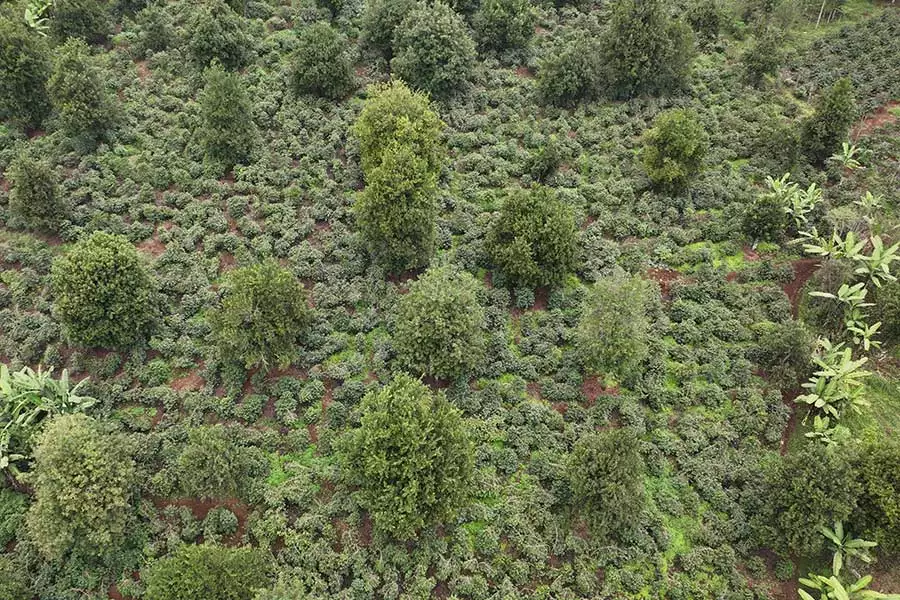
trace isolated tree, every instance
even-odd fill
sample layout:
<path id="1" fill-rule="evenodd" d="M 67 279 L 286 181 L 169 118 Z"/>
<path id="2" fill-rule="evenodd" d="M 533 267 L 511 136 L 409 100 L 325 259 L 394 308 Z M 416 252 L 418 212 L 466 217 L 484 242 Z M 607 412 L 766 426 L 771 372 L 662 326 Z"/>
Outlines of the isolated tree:
<path id="1" fill-rule="evenodd" d="M 603 61 L 607 70 L 609 90 L 613 97 L 628 98 L 643 94 L 658 95 L 676 91 L 686 86 L 694 53 L 694 37 L 690 27 L 680 21 L 671 19 L 667 14 L 668 8 L 662 0 L 623 0 L 616 3 L 609 29 L 604 37 Z"/>
<path id="2" fill-rule="evenodd" d="M 849 78 L 841 78 L 816 100 L 814 113 L 803 122 L 801 128 L 801 142 L 804 153 L 810 161 L 816 164 L 823 164 L 825 160 L 840 148 L 842 142 L 846 141 L 849 130 L 856 116 L 856 109 L 852 83 Z"/>
<path id="3" fill-rule="evenodd" d="M 434 393 L 421 382 L 401 373 L 380 390 L 370 392 L 362 400 L 361 426 L 347 436 L 347 467 L 358 486 L 361 504 L 372 516 L 376 529 L 399 539 L 411 538 L 420 528 L 445 521 L 465 502 L 473 465 L 473 448 L 466 434 L 460 413 L 447 400 L 442 392 Z"/>
<path id="4" fill-rule="evenodd" d="M 741 60 L 745 81 L 751 85 L 758 86 L 762 83 L 766 76 L 775 76 L 784 59 L 782 50 L 783 40 L 781 32 L 775 28 L 767 28 L 753 40 L 752 44 L 747 48 L 741 56 Z"/>
<path id="5" fill-rule="evenodd" d="M 241 363 L 248 369 L 255 367 L 269 368 L 276 365 L 287 366 L 296 357 L 300 337 L 311 321 L 311 312 L 307 304 L 305 288 L 293 273 L 281 267 L 272 258 L 258 264 L 234 270 L 229 276 L 224 286 L 224 296 L 221 306 L 210 314 L 209 319 L 213 341 L 222 357 L 227 360 Z"/>
<path id="6" fill-rule="evenodd" d="M 298 93 L 307 93 L 333 99 L 341 99 L 354 87 L 354 76 L 350 60 L 347 54 L 347 40 L 327 23 L 320 22 L 306 27 L 299 32 L 297 49 L 293 59 L 294 65 L 292 74 L 294 87 Z"/>
<path id="7" fill-rule="evenodd" d="M 249 58 L 250 39 L 245 32 L 244 18 L 234 12 L 230 6 L 221 0 L 206 0 L 195 9 L 187 30 L 191 32 L 188 44 L 189 51 L 198 68 L 205 69 L 215 59 L 227 70 L 236 70 L 246 65 Z"/>
<path id="8" fill-rule="evenodd" d="M 179 485 L 185 496 L 206 499 L 223 499 L 237 497 L 245 490 L 252 466 L 248 456 L 243 448 L 230 437 L 226 428 L 220 425 L 195 428 L 190 430 L 188 443 L 181 452 L 176 461 Z"/>
<path id="9" fill-rule="evenodd" d="M 239 74 L 227 72 L 219 65 L 214 63 L 205 73 L 206 83 L 200 97 L 202 127 L 201 137 L 206 159 L 217 168 L 227 170 L 248 160 L 256 138 L 256 128 L 252 118 L 252 104 Z"/>
<path id="10" fill-rule="evenodd" d="M 417 154 L 412 144 L 396 141 L 381 152 L 381 163 L 366 174 L 366 187 L 358 196 L 353 208 L 359 230 L 374 260 L 390 271 L 397 272 L 421 266 L 428 263 L 434 251 L 438 208 L 436 193 L 436 176 L 430 169 L 428 159 Z"/>
<path id="11" fill-rule="evenodd" d="M 98 43 L 104 41 L 111 30 L 112 22 L 109 3 L 105 0 L 54 0 L 51 6 L 49 23 L 51 35 L 60 43 L 70 38 L 77 38 L 89 43 Z"/>
<path id="12" fill-rule="evenodd" d="M 527 0 L 483 0 L 472 17 L 472 22 L 479 44 L 484 48 L 499 50 L 510 48 L 521 48 L 526 46 L 533 36 L 535 20 L 535 16 L 531 3 Z"/>
<path id="13" fill-rule="evenodd" d="M 634 528 L 638 523 L 646 501 L 643 483 L 645 465 L 640 452 L 639 440 L 632 431 L 625 429 L 611 429 L 606 431 L 585 434 L 576 443 L 568 462 L 568 475 L 573 495 L 574 504 L 587 518 L 595 535 L 606 536 Z"/>
<path id="14" fill-rule="evenodd" d="M 154 282 L 133 245 L 124 237 L 98 231 L 77 243 L 63 256 L 54 260 L 51 276 L 55 313 L 62 323 L 67 335 L 74 343 L 88 347 L 116 348 L 129 346 L 145 337 L 156 316 L 156 294 Z"/>
<path id="15" fill-rule="evenodd" d="M 394 344 L 400 363 L 411 373 L 421 373 L 440 378 L 453 378 L 466 374 L 482 360 L 485 345 L 483 327 L 484 313 L 477 296 L 479 285 L 469 273 L 447 266 L 430 269 L 417 281 L 410 285 L 409 293 L 403 296 L 398 303 Z"/>
<path id="16" fill-rule="evenodd" d="M 390 59 L 393 54 L 393 42 L 396 30 L 405 17 L 410 13 L 417 4 L 417 0 L 374 0 L 365 4 L 365 11 L 362 18 L 361 32 L 363 43 L 368 47 L 373 49 L 382 54 L 385 58 Z"/>
<path id="17" fill-rule="evenodd" d="M 50 102 L 46 87 L 51 69 L 47 44 L 43 38 L 27 28 L 22 22 L 0 17 L 0 119 L 9 120 L 26 127 L 38 127 L 50 111 Z"/>
<path id="18" fill-rule="evenodd" d="M 683 190 L 694 176 L 699 173 L 708 148 L 708 137 L 703 126 L 692 111 L 681 109 L 673 109 L 659 114 L 653 122 L 653 127 L 645 132 L 643 141 L 644 145 L 642 158 L 645 170 L 655 186 L 672 191 Z"/>
<path id="19" fill-rule="evenodd" d="M 413 91 L 402 81 L 394 80 L 387 84 L 370 86 L 367 91 L 369 95 L 352 131 L 359 140 L 361 167 L 366 176 L 381 164 L 385 149 L 398 143 L 408 146 L 417 157 L 425 161 L 429 173 L 437 176 L 444 161 L 444 149 L 441 143 L 441 134 L 445 125 L 431 107 L 426 95 Z"/>
<path id="20" fill-rule="evenodd" d="M 260 550 L 248 547 L 231 548 L 205 545 L 182 545 L 171 555 L 152 562 L 141 577 L 147 587 L 142 599 L 147 600 L 181 600 L 189 598 L 208 600 L 253 600 L 256 591 L 269 585 L 270 561 Z"/>
<path id="21" fill-rule="evenodd" d="M 572 209 L 559 199 L 552 189 L 539 186 L 527 190 L 521 189 L 509 190 L 507 197 L 494 224 L 487 234 L 486 249 L 494 265 L 499 269 L 510 284 L 519 287 L 533 287 L 558 284 L 574 267 L 577 251 L 577 230 Z"/>
<path id="22" fill-rule="evenodd" d="M 20 152 L 10 165 L 5 176 L 11 184 L 9 199 L 10 214 L 25 228 L 43 231 L 53 231 L 63 216 L 63 207 L 60 197 L 57 177 L 51 164 L 35 155 L 33 151 L 27 149 Z"/>
<path id="23" fill-rule="evenodd" d="M 580 101 L 590 99 L 598 93 L 601 87 L 601 64 L 596 41 L 590 38 L 585 37 L 562 43 L 544 56 L 538 67 L 536 87 L 539 98 L 542 102 L 559 106 L 571 106 Z"/>
<path id="24" fill-rule="evenodd" d="M 52 73 L 48 83 L 48 90 L 51 102 L 59 117 L 61 128 L 68 136 L 85 139 L 92 142 L 103 138 L 110 127 L 113 117 L 113 105 L 108 93 L 104 86 L 104 75 L 94 62 L 87 45 L 81 39 L 70 39 L 56 50 Z"/>
<path id="25" fill-rule="evenodd" d="M 127 527 L 132 509 L 130 499 L 137 482 L 134 464 L 120 436 L 102 432 L 98 422 L 82 414 L 56 416 L 40 434 L 34 454 L 34 485 L 36 500 L 27 514 L 27 524 L 31 537 L 42 554 L 49 560 L 59 560 L 70 550 L 84 556 L 103 556 L 120 544 L 127 535 Z"/>
<path id="26" fill-rule="evenodd" d="M 582 363 L 590 374 L 611 375 L 621 380 L 635 374 L 640 364 L 649 355 L 648 336 L 650 325 L 648 308 L 651 298 L 649 284 L 641 277 L 628 277 L 621 274 L 600 279 L 588 290 L 583 310 L 575 335 L 575 345 Z"/>
<path id="27" fill-rule="evenodd" d="M 406 16 L 395 32 L 394 43 L 395 54 L 391 61 L 391 71 L 415 88 L 424 91 L 435 98 L 446 98 L 457 94 L 466 87 L 473 71 L 476 54 L 475 44 L 462 17 L 441 0 L 431 3 L 421 2 Z"/>

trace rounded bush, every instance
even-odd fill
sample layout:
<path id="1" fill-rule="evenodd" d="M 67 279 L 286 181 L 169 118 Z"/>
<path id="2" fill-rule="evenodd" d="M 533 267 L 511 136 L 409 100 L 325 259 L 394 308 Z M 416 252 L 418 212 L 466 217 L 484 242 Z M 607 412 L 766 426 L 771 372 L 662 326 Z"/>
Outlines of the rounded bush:
<path id="1" fill-rule="evenodd" d="M 485 243 L 487 252 L 491 260 L 513 287 L 533 287 L 558 284 L 574 268 L 577 251 L 577 230 L 573 213 L 570 207 L 561 201 L 550 188 L 535 186 L 528 190 L 520 189 L 510 191 L 493 226 L 488 232 Z"/>
<path id="2" fill-rule="evenodd" d="M 859 500 L 859 506 L 852 521 L 861 531 L 867 532 L 866 539 L 874 539 L 886 552 L 895 552 L 900 550 L 900 468 L 900 442 L 894 438 L 883 438 L 866 443 L 856 465 L 862 485 L 862 493 Z"/>
<path id="3" fill-rule="evenodd" d="M 103 82 L 104 76 L 91 57 L 89 48 L 82 40 L 72 38 L 56 50 L 52 73 L 48 83 L 48 90 L 51 102 L 58 115 L 62 130 L 69 136 L 97 140 L 103 138 L 113 120 L 113 106 Z"/>
<path id="4" fill-rule="evenodd" d="M 191 55 L 195 63 L 201 68 L 206 68 L 215 59 L 228 70 L 236 70 L 246 65 L 249 59 L 250 38 L 244 32 L 244 20 L 227 4 L 221 0 L 205 0 L 203 4 L 196 8 L 188 29 L 191 33 L 188 46 Z"/>
<path id="5" fill-rule="evenodd" d="M 111 30 L 112 22 L 109 3 L 104 0 L 54 0 L 51 6 L 49 24 L 51 33 L 56 40 L 62 42 L 70 38 L 77 38 L 90 43 L 96 43 L 104 41 Z"/>
<path id="6" fill-rule="evenodd" d="M 447 519 L 466 501 L 473 465 L 473 450 L 465 432 L 460 413 L 448 402 L 443 393 L 434 394 L 423 383 L 401 373 L 380 390 L 371 392 L 362 399 L 361 426 L 349 435 L 347 446 L 347 466 L 359 486 L 361 505 L 371 513 L 377 531 L 402 539 L 412 537 L 421 528 Z"/>
<path id="7" fill-rule="evenodd" d="M 365 3 L 365 11 L 362 18 L 361 33 L 364 45 L 377 51 L 389 59 L 393 53 L 393 42 L 396 31 L 400 24 L 416 5 L 417 0 L 375 0 Z"/>
<path id="8" fill-rule="evenodd" d="M 469 273 L 456 270 L 452 267 L 445 266 L 431 269 L 410 286 L 409 292 L 400 299 L 397 307 L 394 346 L 397 351 L 399 361 L 410 373 L 421 373 L 440 378 L 454 378 L 468 373 L 482 361 L 484 349 L 484 312 L 477 298 L 479 285 Z"/>
<path id="9" fill-rule="evenodd" d="M 203 499 L 220 499 L 237 497 L 245 490 L 251 465 L 243 449 L 232 440 L 223 426 L 216 426 L 195 428 L 189 431 L 189 441 L 176 460 L 180 488 L 187 497 L 195 497 Z"/>
<path id="10" fill-rule="evenodd" d="M 205 73 L 206 84 L 200 96 L 201 117 L 202 125 L 201 137 L 206 159 L 217 169 L 229 170 L 237 164 L 245 163 L 249 158 L 255 142 L 257 133 L 252 117 L 252 103 L 238 74 L 227 72 L 219 65 L 214 63 Z"/>
<path id="11" fill-rule="evenodd" d="M 50 111 L 50 101 L 46 86 L 51 70 L 48 47 L 44 39 L 32 32 L 20 22 L 0 17 L 0 119 L 15 121 L 25 127 L 38 127 Z"/>
<path id="12" fill-rule="evenodd" d="M 146 585 L 143 600 L 181 600 L 189 598 L 208 600 L 253 600 L 256 591 L 269 585 L 270 562 L 260 550 L 247 547 L 232 548 L 206 545 L 182 545 L 171 555 L 153 562 L 141 577 Z"/>
<path id="13" fill-rule="evenodd" d="M 778 241 L 782 239 L 789 224 L 789 217 L 784 211 L 783 203 L 780 197 L 771 193 L 765 193 L 757 196 L 751 204 L 746 207 L 743 218 L 743 229 L 748 238 L 755 241 Z"/>
<path id="14" fill-rule="evenodd" d="M 49 163 L 34 156 L 31 152 L 26 150 L 19 154 L 7 170 L 6 177 L 11 184 L 9 199 L 10 214 L 27 229 L 50 231 L 55 230 L 63 214 L 63 207 L 59 195 L 59 188 L 56 175 Z"/>
<path id="15" fill-rule="evenodd" d="M 354 75 L 347 52 L 347 40 L 334 30 L 328 23 L 320 22 L 302 29 L 298 36 L 298 45 L 294 58 L 293 83 L 297 93 L 307 93 L 333 99 L 341 99 L 354 87 Z"/>
<path id="16" fill-rule="evenodd" d="M 134 246 L 124 237 L 96 231 L 89 237 L 78 242 L 69 252 L 54 261 L 51 276 L 55 311 L 71 341 L 81 346 L 111 348 L 126 347 L 144 338 L 156 317 L 155 285 Z"/>
<path id="17" fill-rule="evenodd" d="M 446 98 L 458 93 L 466 87 L 473 71 L 476 54 L 475 44 L 462 17 L 444 2 L 438 0 L 433 3 L 422 2 L 409 12 L 395 32 L 394 45 L 395 54 L 391 61 L 392 72 L 413 86 L 437 98 Z"/>
<path id="18" fill-rule="evenodd" d="M 580 101 L 590 99 L 597 94 L 601 86 L 601 67 L 598 61 L 598 48 L 596 42 L 585 37 L 564 44 L 547 53 L 539 63 L 536 86 L 538 95 L 542 102 L 560 106 L 571 106 Z"/>
<path id="19" fill-rule="evenodd" d="M 293 361 L 299 347 L 299 339 L 311 321 L 311 311 L 307 305 L 306 292 L 301 282 L 289 271 L 279 266 L 276 261 L 270 259 L 255 265 L 237 269 L 230 274 L 224 286 L 224 298 L 220 307 L 210 314 L 209 321 L 213 340 L 221 356 L 226 360 L 241 363 L 248 369 L 259 366 L 267 369 L 277 364 L 285 367 Z"/>
<path id="20" fill-rule="evenodd" d="M 531 39 L 534 33 L 535 15 L 529 0 L 483 0 L 471 19 L 479 43 L 482 47 L 497 50 L 525 47 Z"/>
<path id="21" fill-rule="evenodd" d="M 700 172 L 708 147 L 708 136 L 692 111 L 680 109 L 661 112 L 653 122 L 653 127 L 644 134 L 643 165 L 650 179 L 656 186 L 671 190 L 681 190 Z"/>

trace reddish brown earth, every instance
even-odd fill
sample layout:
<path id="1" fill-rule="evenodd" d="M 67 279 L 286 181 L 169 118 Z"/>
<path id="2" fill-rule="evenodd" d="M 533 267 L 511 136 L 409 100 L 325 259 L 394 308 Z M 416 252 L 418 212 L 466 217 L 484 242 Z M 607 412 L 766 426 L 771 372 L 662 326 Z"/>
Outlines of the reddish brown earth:
<path id="1" fill-rule="evenodd" d="M 518 66 L 515 71 L 516 75 L 521 78 L 533 78 L 534 76 L 533 74 L 527 66 Z"/>
<path id="2" fill-rule="evenodd" d="M 146 60 L 135 61 L 135 63 L 139 80 L 142 82 L 150 75 L 150 70 L 148 66 Z"/>
<path id="3" fill-rule="evenodd" d="M 860 137 L 868 135 L 880 128 L 897 121 L 898 117 L 890 112 L 893 109 L 900 107 L 900 101 L 892 101 L 876 110 L 876 111 L 853 127 L 850 134 L 850 139 L 855 141 Z"/>
<path id="4" fill-rule="evenodd" d="M 647 278 L 655 281 L 659 284 L 662 296 L 664 300 L 670 299 L 670 287 L 672 283 L 680 279 L 681 279 L 681 274 L 674 270 L 661 268 L 653 268 L 648 270 L 646 274 Z"/>
<path id="5" fill-rule="evenodd" d="M 191 370 L 186 376 L 176 379 L 172 382 L 171 387 L 177 391 L 195 391 L 203 388 L 205 382 L 203 378 L 198 374 L 197 370 Z"/>
<path id="6" fill-rule="evenodd" d="M 782 287 L 790 302 L 792 307 L 792 313 L 795 319 L 798 314 L 801 290 L 812 275 L 813 275 L 820 265 L 820 260 L 815 258 L 805 258 L 794 261 L 793 265 L 794 273 L 794 279 Z"/>
<path id="7" fill-rule="evenodd" d="M 783 456 L 787 453 L 789 440 L 790 440 L 799 424 L 799 414 L 801 411 L 800 407 L 795 403 L 795 399 L 801 394 L 802 389 L 797 389 L 782 393 L 782 402 L 787 406 L 790 411 L 790 418 L 780 440 L 780 452 Z"/>
<path id="8" fill-rule="evenodd" d="M 224 252 L 219 254 L 219 272 L 223 273 L 234 268 L 236 260 L 232 253 Z"/>
<path id="9" fill-rule="evenodd" d="M 536 382 L 529 382 L 526 386 L 526 392 L 530 395 L 536 399 L 541 399 L 541 388 L 540 383 Z"/>
<path id="10" fill-rule="evenodd" d="M 246 530 L 249 507 L 238 499 L 212 500 L 202 500 L 194 498 L 184 499 L 172 499 L 152 498 L 153 503 L 160 512 L 168 506 L 185 507 L 190 509 L 195 518 L 201 521 L 205 519 L 210 510 L 220 507 L 226 507 L 237 517 L 238 525 L 236 532 L 231 536 L 222 540 L 225 545 L 239 545 Z"/>
<path id="11" fill-rule="evenodd" d="M 154 232 L 153 236 L 137 245 L 137 249 L 141 251 L 149 254 L 154 257 L 157 257 L 164 253 L 166 249 L 166 245 L 158 238 L 158 232 Z"/>
<path id="12" fill-rule="evenodd" d="M 588 408 L 593 405 L 598 397 L 604 395 L 611 396 L 615 396 L 619 394 L 619 390 L 616 386 L 608 388 L 604 387 L 602 382 L 595 376 L 590 376 L 583 379 L 582 392 L 586 399 Z"/>

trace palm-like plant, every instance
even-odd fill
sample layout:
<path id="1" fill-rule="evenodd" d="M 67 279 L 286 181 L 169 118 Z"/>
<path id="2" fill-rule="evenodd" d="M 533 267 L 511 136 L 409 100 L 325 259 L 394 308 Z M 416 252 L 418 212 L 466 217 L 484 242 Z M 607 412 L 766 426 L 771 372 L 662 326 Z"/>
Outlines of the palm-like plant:
<path id="1" fill-rule="evenodd" d="M 877 287 L 881 287 L 885 281 L 895 281 L 897 278 L 891 274 L 891 264 L 895 261 L 899 259 L 898 254 L 900 250 L 900 241 L 886 249 L 880 236 L 877 235 L 870 238 L 870 242 L 872 246 L 872 253 L 868 256 L 860 256 L 856 261 L 861 264 L 856 268 L 855 273 L 860 274 L 867 274 L 872 281 Z"/>
<path id="2" fill-rule="evenodd" d="M 52 0 L 30 0 L 24 10 L 24 20 L 26 25 L 34 30 L 41 36 L 46 37 L 49 30 L 49 23 L 48 19 L 45 15 L 46 11 L 52 6 Z"/>
<path id="3" fill-rule="evenodd" d="M 841 286 L 836 294 L 817 291 L 810 292 L 810 295 L 837 300 L 845 306 L 845 328 L 853 337 L 854 344 L 862 347 L 866 351 L 873 347 L 878 348 L 881 344 L 873 338 L 881 326 L 880 322 L 871 325 L 867 323 L 865 314 L 862 309 L 874 305 L 865 301 L 868 291 L 863 283 L 857 283 L 852 286 L 846 283 Z"/>
<path id="4" fill-rule="evenodd" d="M 824 526 L 819 528 L 820 533 L 831 543 L 834 551 L 832 565 L 833 575 L 839 576 L 845 561 L 845 556 L 857 559 L 867 564 L 873 562 L 868 550 L 877 546 L 877 542 L 864 540 L 860 538 L 852 538 L 849 532 L 845 532 L 842 521 L 836 520 L 832 529 Z"/>
<path id="5" fill-rule="evenodd" d="M 859 152 L 859 148 L 847 142 L 843 142 L 842 145 L 841 151 L 829 157 L 828 162 L 838 165 L 844 169 L 852 171 L 864 168 L 860 162 L 855 157 Z"/>
<path id="6" fill-rule="evenodd" d="M 828 576 L 809 574 L 808 578 L 800 578 L 799 583 L 817 592 L 817 597 L 802 589 L 798 590 L 799 597 L 803 600 L 866 600 L 877 599 L 900 600 L 900 594 L 886 594 L 868 589 L 873 577 L 868 575 L 861 578 L 852 583 L 845 584 L 835 575 Z"/>
<path id="7" fill-rule="evenodd" d="M 801 384 L 809 393 L 797 397 L 796 401 L 808 404 L 837 420 L 849 409 L 857 412 L 870 405 L 865 398 L 862 380 L 872 373 L 861 368 L 868 360 L 865 356 L 854 361 L 850 347 L 846 349 L 842 343 L 832 345 L 828 338 L 820 338 L 819 345 L 821 350 L 819 356 L 814 356 L 813 360 L 819 368 L 807 383 Z"/>

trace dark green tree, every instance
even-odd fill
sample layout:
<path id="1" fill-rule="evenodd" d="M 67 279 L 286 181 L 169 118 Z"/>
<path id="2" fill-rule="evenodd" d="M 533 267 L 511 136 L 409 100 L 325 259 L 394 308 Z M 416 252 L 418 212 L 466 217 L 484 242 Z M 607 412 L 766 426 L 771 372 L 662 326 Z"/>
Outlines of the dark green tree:
<path id="1" fill-rule="evenodd" d="M 51 69 L 47 44 L 41 36 L 30 30 L 22 22 L 0 17 L 0 119 L 13 121 L 25 127 L 38 127 L 50 111 L 50 101 L 46 88 Z"/>
<path id="2" fill-rule="evenodd" d="M 112 22 L 109 3 L 104 0 L 53 0 L 50 11 L 50 30 L 53 37 L 61 43 L 70 38 L 77 38 L 90 43 L 98 43 L 104 41 L 112 28 Z"/>
<path id="3" fill-rule="evenodd" d="M 144 338 L 157 316 L 155 284 L 134 246 L 124 237 L 98 231 L 77 243 L 63 256 L 54 260 L 51 278 L 55 310 L 69 338 L 75 343 L 83 346 L 111 348 L 126 347 Z"/>
<path id="4" fill-rule="evenodd" d="M 671 19 L 667 14 L 667 5 L 661 0 L 622 0 L 616 3 L 609 29 L 604 37 L 603 62 L 607 71 L 609 91 L 612 96 L 618 98 L 630 98 L 641 94 L 658 95 L 678 91 L 687 85 L 694 53 L 694 37 L 690 27 L 680 21 Z"/>
<path id="5" fill-rule="evenodd" d="M 856 117 L 856 108 L 852 83 L 849 78 L 841 78 L 816 100 L 814 113 L 803 122 L 801 128 L 801 143 L 804 153 L 811 162 L 820 165 L 841 147 L 841 143 L 847 140 L 849 130 Z"/>
<path id="6" fill-rule="evenodd" d="M 135 18 L 138 28 L 134 48 L 137 56 L 145 56 L 168 49 L 175 42 L 174 21 L 172 16 L 166 5 L 160 2 L 153 2 L 138 12 Z"/>
<path id="7" fill-rule="evenodd" d="M 481 362 L 484 351 L 484 312 L 478 300 L 479 285 L 469 273 L 447 266 L 429 269 L 418 281 L 411 284 L 409 292 L 400 299 L 397 308 L 394 344 L 400 362 L 410 373 L 421 373 L 440 378 L 454 378 L 468 373 Z"/>
<path id="8" fill-rule="evenodd" d="M 699 41 L 705 45 L 715 41 L 726 19 L 726 9 L 721 0 L 694 0 L 689 7 L 687 13 L 687 20 Z"/>
<path id="9" fill-rule="evenodd" d="M 644 145 L 642 157 L 644 168 L 654 185 L 662 189 L 673 191 L 683 190 L 700 171 L 708 148 L 708 137 L 703 126 L 692 111 L 681 109 L 673 109 L 659 114 L 653 122 L 653 127 L 645 132 L 643 141 Z"/>
<path id="10" fill-rule="evenodd" d="M 640 442 L 632 431 L 625 429 L 611 429 L 601 432 L 584 434 L 576 443 L 568 462 L 568 475 L 575 505 L 587 518 L 594 533 L 601 536 L 610 536 L 637 526 L 646 501 L 643 483 L 645 464 L 640 452 Z"/>
<path id="11" fill-rule="evenodd" d="M 784 323 L 776 323 L 765 321 L 754 325 L 753 329 L 757 337 L 757 347 L 748 351 L 748 357 L 755 362 L 766 375 L 768 379 L 784 389 L 790 389 L 796 386 L 798 382 L 806 380 L 811 373 L 811 359 L 814 343 L 812 336 L 803 321 L 790 320 Z"/>
<path id="12" fill-rule="evenodd" d="M 641 278 L 618 275 L 598 280 L 588 291 L 582 315 L 575 333 L 575 345 L 582 363 L 587 371 L 592 374 L 611 375 L 621 380 L 635 374 L 640 364 L 647 356 L 649 351 L 648 338 L 650 323 L 648 312 L 652 296 L 647 281 Z"/>
<path id="13" fill-rule="evenodd" d="M 5 177 L 11 184 L 9 199 L 10 214 L 25 228 L 43 231 L 54 231 L 63 216 L 64 210 L 60 197 L 57 177 L 51 164 L 37 157 L 32 150 L 23 150 L 9 166 Z"/>
<path id="14" fill-rule="evenodd" d="M 395 32 L 394 45 L 395 54 L 391 61 L 391 71 L 415 88 L 423 91 L 436 98 L 446 98 L 457 94 L 464 90 L 472 74 L 477 50 L 465 22 L 450 6 L 439 0 L 432 3 L 421 2 L 406 16 Z"/>
<path id="15" fill-rule="evenodd" d="M 857 529 L 867 532 L 866 539 L 873 539 L 879 543 L 879 547 L 890 553 L 900 551 L 900 468 L 900 442 L 894 437 L 884 437 L 867 442 L 855 463 L 856 468 L 862 487 L 858 508 L 852 520 Z"/>
<path id="16" fill-rule="evenodd" d="M 195 428 L 189 431 L 189 441 L 176 460 L 180 488 L 185 496 L 206 499 L 224 499 L 238 497 L 247 489 L 247 483 L 252 473 L 253 463 L 246 450 L 230 437 L 226 428 L 220 425 Z"/>
<path id="17" fill-rule="evenodd" d="M 746 235 L 753 241 L 771 241 L 775 242 L 782 239 L 789 224 L 788 214 L 784 210 L 784 203 L 781 197 L 773 193 L 763 193 L 755 197 L 752 203 L 746 207 L 743 217 L 743 229 Z"/>
<path id="18" fill-rule="evenodd" d="M 0 600 L 21 600 L 35 596 L 31 593 L 30 594 L 27 568 L 23 565 L 18 564 L 14 559 L 12 555 L 4 554 L 0 554 Z"/>
<path id="19" fill-rule="evenodd" d="M 257 136 L 256 128 L 252 118 L 252 104 L 239 75 L 225 71 L 219 64 L 213 64 L 205 73 L 206 83 L 200 97 L 202 129 L 200 134 L 206 158 L 216 169 L 230 170 L 237 164 L 244 164 L 249 158 Z"/>
<path id="20" fill-rule="evenodd" d="M 520 189 L 510 190 L 498 217 L 487 235 L 485 243 L 487 252 L 494 265 L 501 271 L 508 282 L 518 287 L 533 287 L 558 284 L 575 266 L 577 251 L 577 229 L 572 209 L 559 199 L 551 188 L 534 186 L 529 190 Z"/>
<path id="21" fill-rule="evenodd" d="M 238 269 L 231 273 L 224 286 L 224 296 L 221 306 L 210 314 L 209 319 L 213 341 L 222 357 L 229 361 L 242 363 L 247 369 L 255 367 L 269 368 L 275 365 L 288 366 L 296 356 L 299 346 L 299 338 L 311 322 L 311 311 L 307 304 L 307 296 L 303 285 L 290 271 L 279 266 L 277 262 L 271 259 L 258 264 Z"/>
<path id="22" fill-rule="evenodd" d="M 784 60 L 783 54 L 783 36 L 777 28 L 767 28 L 759 34 L 741 56 L 744 78 L 747 83 L 754 86 L 759 86 L 767 76 L 775 76 Z"/>
<path id="23" fill-rule="evenodd" d="M 103 432 L 98 422 L 82 414 L 58 416 L 49 423 L 39 437 L 34 454 L 34 486 L 36 499 L 27 516 L 28 531 L 41 553 L 50 560 L 59 560 L 69 551 L 85 556 L 103 556 L 125 540 L 132 509 L 130 500 L 137 483 L 134 465 L 120 436 Z"/>
<path id="24" fill-rule="evenodd" d="M 189 598 L 208 600 L 252 600 L 257 591 L 268 586 L 270 582 L 270 560 L 258 549 L 246 547 L 233 548 L 205 545 L 183 545 L 171 555 L 151 563 L 142 578 L 147 588 L 142 598 L 146 600 L 183 600 Z"/>
<path id="25" fill-rule="evenodd" d="M 597 95 L 601 88 L 601 65 L 597 43 L 592 39 L 585 37 L 563 43 L 546 54 L 539 64 L 537 76 L 537 93 L 542 102 L 559 106 L 571 106 L 582 100 L 588 100 Z"/>
<path id="26" fill-rule="evenodd" d="M 393 54 L 393 43 L 395 32 L 402 21 L 413 9 L 417 5 L 417 0 L 374 0 L 366 3 L 362 19 L 361 33 L 363 42 L 366 46 L 375 50 L 389 60 Z"/>
<path id="27" fill-rule="evenodd" d="M 377 530 L 400 539 L 410 538 L 423 527 L 439 523 L 451 517 L 457 508 L 465 503 L 473 467 L 473 448 L 466 434 L 460 413 L 447 400 L 442 392 L 433 393 L 422 382 L 401 373 L 384 387 L 365 396 L 362 401 L 361 427 L 348 434 L 346 464 L 354 480 L 360 487 L 360 500 L 363 507 L 370 512 Z"/>
<path id="28" fill-rule="evenodd" d="M 472 17 L 472 22 L 480 47 L 496 50 L 525 47 L 531 39 L 534 32 L 535 16 L 531 3 L 527 0 L 483 0 Z"/>
<path id="29" fill-rule="evenodd" d="M 295 89 L 298 93 L 307 93 L 333 99 L 343 98 L 354 86 L 354 76 L 347 50 L 347 40 L 327 23 L 319 22 L 304 28 L 299 32 L 297 49 L 293 59 L 294 64 L 292 76 Z"/>
<path id="30" fill-rule="evenodd" d="M 87 45 L 81 39 L 70 39 L 56 50 L 52 73 L 48 83 L 48 90 L 51 102 L 59 117 L 61 128 L 68 136 L 94 142 L 103 138 L 109 130 L 114 119 L 113 104 L 105 87 L 103 73 L 94 63 Z"/>
<path id="31" fill-rule="evenodd" d="M 191 33 L 188 44 L 188 48 L 195 63 L 202 69 L 207 68 L 214 59 L 228 70 L 236 70 L 246 65 L 249 59 L 250 39 L 245 32 L 244 18 L 234 12 L 230 6 L 221 0 L 205 0 L 195 10 L 188 29 Z"/>

